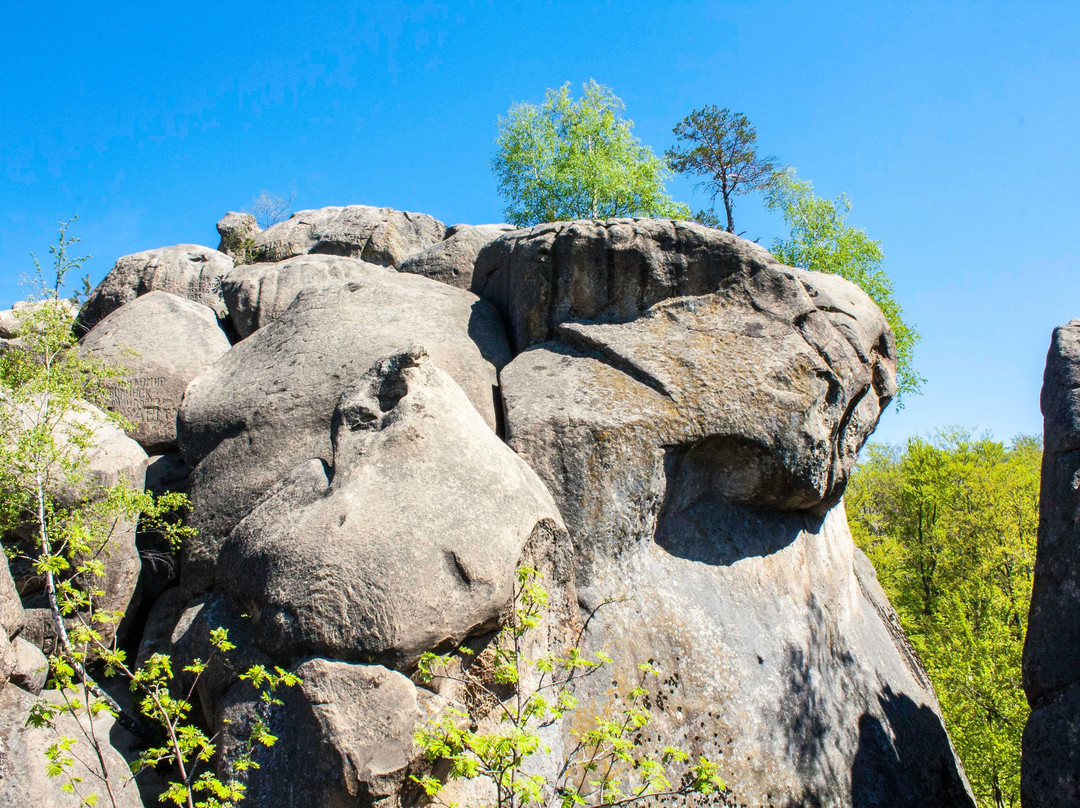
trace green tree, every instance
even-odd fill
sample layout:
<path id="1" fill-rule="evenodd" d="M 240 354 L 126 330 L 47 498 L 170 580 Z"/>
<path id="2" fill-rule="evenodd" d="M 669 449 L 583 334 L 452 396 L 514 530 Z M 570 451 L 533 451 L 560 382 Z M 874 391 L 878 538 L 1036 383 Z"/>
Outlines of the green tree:
<path id="1" fill-rule="evenodd" d="M 783 263 L 816 271 L 838 274 L 860 286 L 874 301 L 886 317 L 895 337 L 898 363 L 898 406 L 902 406 L 904 396 L 919 392 L 924 380 L 913 368 L 913 351 L 921 335 L 904 319 L 901 307 L 895 298 L 893 286 L 883 267 L 884 255 L 879 241 L 870 239 L 862 229 L 846 224 L 852 205 L 846 194 L 832 201 L 815 195 L 812 183 L 797 178 L 792 168 L 776 174 L 766 196 L 766 206 L 781 213 L 790 231 L 788 238 L 774 240 L 771 252 Z"/>
<path id="2" fill-rule="evenodd" d="M 623 118 L 624 104 L 610 89 L 590 80 L 580 101 L 571 98 L 569 82 L 557 90 L 548 89 L 543 105 L 515 104 L 505 118 L 499 117 L 496 153 L 491 162 L 501 196 L 508 202 L 504 212 L 508 222 L 518 226 L 528 226 L 543 222 L 590 218 L 637 217 L 690 219 L 690 208 L 673 202 L 665 191 L 664 181 L 670 174 L 661 160 L 632 134 L 633 121 Z"/>
<path id="3" fill-rule="evenodd" d="M 722 198 L 727 232 L 734 233 L 733 209 L 735 196 L 753 191 L 767 190 L 773 185 L 777 168 L 774 157 L 757 155 L 757 130 L 743 114 L 711 105 L 693 111 L 673 128 L 677 140 L 688 143 L 685 147 L 673 147 L 665 153 L 670 167 L 676 172 L 705 177 L 698 185 L 709 191 L 713 208 L 718 195 Z M 719 219 L 712 208 L 697 214 L 695 219 L 713 227 L 719 224 Z"/>
<path id="4" fill-rule="evenodd" d="M 528 764 L 534 756 L 551 754 L 539 731 L 576 711 L 573 683 L 596 673 L 613 660 L 602 654 L 590 660 L 574 645 L 563 654 L 548 654 L 529 660 L 526 647 L 529 635 L 541 627 L 549 599 L 536 570 L 524 567 L 518 571 L 513 608 L 494 644 L 494 653 L 488 665 L 492 673 L 491 685 L 455 673 L 455 659 L 448 655 L 424 654 L 419 667 L 421 678 L 450 680 L 481 692 L 467 695 L 468 701 L 484 703 L 498 714 L 498 726 L 486 731 L 475 724 L 477 716 L 452 708 L 417 732 L 415 741 L 432 762 L 447 761 L 450 767 L 444 777 L 413 777 L 438 807 L 455 808 L 440 797 L 446 781 L 481 779 L 494 787 L 495 799 L 491 808 L 509 808 L 681 804 L 694 794 L 726 802 L 728 794 L 717 765 L 703 756 L 692 762 L 688 753 L 671 745 L 652 752 L 645 749 L 640 736 L 651 720 L 648 683 L 660 674 L 651 664 L 639 665 L 639 680 L 614 703 L 609 714 L 593 716 L 588 730 L 572 731 L 567 750 L 556 763 L 557 776 L 545 777 Z M 474 652 L 464 647 L 459 651 L 471 656 Z M 511 694 L 496 692 L 509 687 Z"/>
<path id="5" fill-rule="evenodd" d="M 1021 658 L 1031 591 L 1037 527 L 1041 445 L 1036 437 L 1019 437 L 1008 447 L 987 438 L 975 439 L 960 429 L 942 431 L 933 442 L 913 437 L 903 449 L 871 445 L 848 486 L 845 499 L 855 541 L 867 552 L 910 640 L 920 654 L 939 697 L 952 740 L 962 760 L 980 806 L 1019 806 L 1019 770 L 1022 732 L 1029 710 L 1021 686 Z"/>
<path id="6" fill-rule="evenodd" d="M 119 526 L 140 521 L 143 529 L 161 533 L 175 545 L 192 531 L 170 516 L 187 504 L 183 494 L 155 496 L 143 490 L 141 480 L 122 480 L 107 488 L 96 480 L 88 459 L 98 431 L 108 421 L 94 405 L 105 403 L 105 381 L 120 378 L 120 370 L 83 357 L 76 351 L 71 309 L 59 295 L 67 277 L 82 262 L 67 253 L 77 239 L 67 237 L 67 223 L 61 225 L 59 244 L 49 249 L 55 260 L 51 279 L 36 261 L 31 304 L 20 313 L 18 338 L 0 356 L 0 527 L 7 556 L 28 563 L 40 579 L 56 637 L 56 648 L 49 660 L 51 697 L 38 701 L 27 723 L 57 733 L 44 762 L 48 775 L 63 778 L 62 788 L 78 798 L 81 805 L 97 805 L 101 792 L 113 808 L 130 779 L 120 778 L 106 766 L 100 717 L 107 712 L 152 745 L 133 766 L 137 770 L 162 764 L 174 767 L 179 776 L 160 798 L 188 808 L 229 808 L 243 798 L 243 786 L 234 778 L 223 780 L 204 769 L 215 753 L 213 739 L 189 721 L 191 693 L 173 694 L 170 657 L 155 654 L 142 669 L 129 666 L 115 639 L 124 612 L 102 608 L 103 586 Z M 97 684 L 96 676 L 123 675 L 137 695 L 143 722 L 128 714 Z M 261 692 L 264 705 L 273 704 L 276 687 L 297 683 L 293 675 L 256 666 L 240 677 Z M 253 748 L 275 741 L 263 721 L 255 721 L 247 748 L 241 751 L 236 769 L 251 768 Z M 217 654 L 233 649 L 224 630 L 216 629 L 210 637 Z M 64 715 L 79 737 L 61 734 L 57 718 Z M 206 664 L 196 659 L 184 669 L 198 679 Z M 72 769 L 77 759 L 93 781 L 88 783 Z"/>

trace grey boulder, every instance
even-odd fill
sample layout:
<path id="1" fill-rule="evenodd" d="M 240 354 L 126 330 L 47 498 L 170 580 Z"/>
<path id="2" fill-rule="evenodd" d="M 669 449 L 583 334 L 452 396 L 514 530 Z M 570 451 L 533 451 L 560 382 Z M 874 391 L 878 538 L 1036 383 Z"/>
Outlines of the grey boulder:
<path id="1" fill-rule="evenodd" d="M 19 688 L 9 686 L 0 690 L 0 808 L 70 808 L 78 800 L 62 788 L 67 781 L 64 777 L 48 777 L 46 771 L 46 749 L 57 741 L 57 734 L 51 730 L 27 726 L 26 722 L 36 697 Z M 114 784 L 117 808 L 142 808 L 143 804 L 126 762 L 107 740 L 113 720 L 107 713 L 101 713 L 94 720 L 95 733 L 101 740 L 102 758 Z M 69 771 L 72 776 L 82 778 L 81 788 L 86 792 L 96 792 L 101 799 L 99 804 L 108 804 L 108 799 L 97 777 L 79 760 L 74 761 Z M 82 734 L 71 716 L 60 716 L 57 720 L 57 732 L 68 737 L 81 738 Z M 62 703 L 60 694 L 46 690 L 43 695 L 55 703 Z"/>
<path id="2" fill-rule="evenodd" d="M 468 636 L 494 628 L 512 596 L 515 567 L 529 542 L 551 544 L 563 530 L 555 505 L 535 473 L 492 432 L 452 378 L 436 366 L 423 347 L 415 346 L 382 359 L 342 393 L 331 422 L 332 461 L 325 466 L 319 459 L 302 464 L 238 525 L 221 551 L 217 582 L 225 593 L 258 617 L 255 642 L 277 660 L 317 655 L 409 668 L 427 650 L 454 646 Z"/>
<path id="3" fill-rule="evenodd" d="M 512 225 L 501 224 L 477 225 L 457 224 L 448 229 L 446 239 L 406 259 L 397 268 L 402 272 L 422 275 L 464 289 L 471 289 L 473 272 L 477 257 L 482 248 L 497 238 L 515 230 Z"/>
<path id="4" fill-rule="evenodd" d="M 400 798 L 414 755 L 413 734 L 428 715 L 427 703 L 433 698 L 403 675 L 380 666 L 354 664 L 318 658 L 299 664 L 294 671 L 302 680 L 302 684 L 277 691 L 284 704 L 275 710 L 272 730 L 279 738 L 273 748 L 257 752 L 258 771 L 248 779 L 246 796 L 251 805 L 279 808 L 339 808 L 371 806 L 394 808 L 410 803 Z M 245 682 L 239 682 L 225 699 L 220 724 L 223 751 L 220 773 L 226 775 L 244 742 L 259 707 L 259 698 Z"/>
<path id="5" fill-rule="evenodd" d="M 220 319 L 227 315 L 218 290 L 219 281 L 233 266 L 232 260 L 226 255 L 216 250 L 192 244 L 182 244 L 137 253 L 121 257 L 107 275 L 90 294 L 83 306 L 78 318 L 79 327 L 85 331 L 90 330 L 109 314 L 135 298 L 153 291 L 162 291 L 209 306 Z"/>
<path id="6" fill-rule="evenodd" d="M 216 228 L 220 238 L 218 250 L 235 259 L 238 252 L 243 251 L 245 243 L 248 239 L 252 239 L 261 231 L 254 216 L 248 213 L 230 211 L 216 223 Z"/>
<path id="7" fill-rule="evenodd" d="M 362 205 L 298 211 L 287 220 L 256 234 L 251 252 L 259 261 L 273 262 L 308 253 L 318 253 L 354 257 L 382 266 L 394 266 L 409 256 L 443 240 L 446 234 L 446 225 L 428 215 Z"/>
<path id="8" fill-rule="evenodd" d="M 80 354 L 126 371 L 121 378 L 105 380 L 109 408 L 131 422 L 130 436 L 148 452 L 156 454 L 176 447 L 176 415 L 188 383 L 231 348 L 214 311 L 205 305 L 162 291 L 153 291 L 139 297 L 109 314 L 81 339 L 79 347 Z"/>
<path id="9" fill-rule="evenodd" d="M 281 315 L 303 288 L 332 280 L 347 279 L 369 275 L 372 269 L 386 270 L 355 258 L 317 254 L 299 256 L 274 263 L 261 263 L 242 265 L 231 270 L 222 283 L 222 291 L 232 324 L 240 338 L 246 338 Z"/>
<path id="10" fill-rule="evenodd" d="M 343 390 L 380 358 L 416 340 L 426 345 L 434 361 L 455 379 L 492 431 L 497 427 L 496 390 L 497 372 L 510 358 L 498 312 L 469 293 L 423 278 L 368 267 L 362 275 L 348 281 L 334 281 L 304 289 L 278 319 L 235 346 L 188 387 L 178 418 L 179 443 L 187 466 L 193 469 L 191 480 L 192 517 L 201 537 L 187 544 L 184 582 L 197 588 L 209 585 L 219 544 L 274 483 L 299 464 L 313 458 L 331 458 L 329 422 Z"/>
<path id="11" fill-rule="evenodd" d="M 20 637 L 15 639 L 12 644 L 15 654 L 15 665 L 10 677 L 11 683 L 34 695 L 39 695 L 44 687 L 48 676 L 49 667 L 47 659 L 42 651 L 36 646 Z"/>

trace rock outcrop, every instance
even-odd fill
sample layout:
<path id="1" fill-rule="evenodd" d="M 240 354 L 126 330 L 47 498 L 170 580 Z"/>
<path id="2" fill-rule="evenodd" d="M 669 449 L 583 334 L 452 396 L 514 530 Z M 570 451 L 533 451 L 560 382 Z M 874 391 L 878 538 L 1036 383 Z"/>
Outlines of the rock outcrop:
<path id="1" fill-rule="evenodd" d="M 132 423 L 129 435 L 151 454 L 176 449 L 176 415 L 188 383 L 231 348 L 214 311 L 205 305 L 161 291 L 152 291 L 120 307 L 101 320 L 80 342 L 79 349 L 83 355 L 126 371 L 121 377 L 106 380 L 104 384 L 109 394 L 108 407 Z"/>
<path id="2" fill-rule="evenodd" d="M 411 777 L 433 771 L 411 742 L 416 729 L 453 706 L 465 709 L 462 725 L 495 730 L 501 722 L 496 700 L 481 698 L 470 683 L 493 678 L 494 633 L 513 606 L 515 571 L 521 564 L 541 569 L 551 596 L 541 627 L 520 650 L 529 657 L 561 652 L 576 644 L 614 659 L 601 673 L 576 682 L 577 708 L 541 730 L 550 754 L 534 764 L 547 773 L 616 689 L 631 686 L 643 662 L 661 669 L 645 746 L 677 745 L 716 760 L 737 804 L 749 806 L 973 806 L 970 791 L 945 731 L 935 694 L 866 558 L 853 546 L 841 497 L 859 452 L 895 391 L 895 345 L 883 315 L 861 290 L 839 278 L 782 266 L 756 244 L 687 222 L 635 220 L 557 223 L 521 230 L 497 226 L 447 228 L 429 216 L 357 206 L 301 212 L 262 233 L 234 214 L 219 225 L 223 240 L 241 232 L 265 263 L 236 267 L 220 283 L 240 341 L 188 383 L 176 420 L 181 455 L 156 460 L 153 486 L 190 490 L 197 537 L 185 548 L 179 587 L 164 592 L 149 611 L 139 657 L 168 651 L 176 668 L 210 655 L 208 632 L 221 625 L 238 647 L 228 659 L 214 658 L 194 687 L 198 719 L 221 740 L 220 773 L 237 757 L 267 706 L 239 673 L 252 663 L 294 671 L 304 683 L 284 689 L 269 721 L 278 741 L 246 780 L 250 807 L 363 806 L 406 808 L 423 800 Z M 415 666 L 425 652 L 449 653 L 459 680 L 421 687 Z M 483 786 L 460 784 L 449 798 L 469 805 L 484 800 Z M 535 670 L 519 686 L 536 687 Z"/>
<path id="3" fill-rule="evenodd" d="M 1054 331 L 1047 358 L 1041 398 L 1044 427 L 1043 461 L 1041 475 L 1040 514 L 1031 606 L 1023 657 L 1023 686 L 1032 709 L 1024 731 L 1021 782 L 1022 801 L 1025 808 L 1080 805 L 1080 598 L 1080 527 L 1077 523 L 1080 495 L 1075 483 L 1080 472 L 1080 320 L 1074 320 Z"/>
<path id="4" fill-rule="evenodd" d="M 494 240 L 514 230 L 514 226 L 503 224 L 481 225 L 458 224 L 448 228 L 446 239 L 404 260 L 397 268 L 402 272 L 422 275 L 464 289 L 470 289 L 476 260 L 481 250 Z"/>
<path id="5" fill-rule="evenodd" d="M 186 551 L 185 579 L 189 585 L 208 586 L 220 544 L 267 490 L 296 466 L 314 457 L 330 462 L 332 450 L 328 425 L 342 393 L 379 359 L 416 341 L 426 346 L 436 364 L 452 376 L 493 431 L 499 423 L 496 396 L 497 371 L 510 359 L 497 311 L 469 293 L 423 278 L 366 266 L 354 279 L 307 287 L 278 319 L 238 344 L 188 387 L 178 420 L 180 445 L 187 465 L 192 468 L 191 489 L 193 520 L 202 535 Z"/>
<path id="6" fill-rule="evenodd" d="M 446 225 L 431 216 L 363 205 L 297 211 L 287 220 L 253 235 L 253 246 L 249 253 L 264 262 L 275 262 L 310 252 L 359 258 L 369 263 L 389 267 L 400 263 L 408 257 L 444 239 L 446 235 Z"/>
<path id="7" fill-rule="evenodd" d="M 245 338 L 274 320 L 284 312 L 302 289 L 327 281 L 367 276 L 377 266 L 357 259 L 330 255 L 303 255 L 275 263 L 260 263 L 238 266 L 226 275 L 222 284 L 222 291 L 232 324 L 240 338 Z"/>
<path id="8" fill-rule="evenodd" d="M 209 306 L 221 318 L 226 317 L 226 309 L 218 291 L 219 280 L 233 267 L 232 259 L 217 250 L 191 244 L 184 244 L 131 254 L 120 258 L 106 276 L 89 295 L 82 308 L 78 318 L 79 328 L 88 332 L 109 314 L 138 297 L 153 291 L 162 291 Z"/>

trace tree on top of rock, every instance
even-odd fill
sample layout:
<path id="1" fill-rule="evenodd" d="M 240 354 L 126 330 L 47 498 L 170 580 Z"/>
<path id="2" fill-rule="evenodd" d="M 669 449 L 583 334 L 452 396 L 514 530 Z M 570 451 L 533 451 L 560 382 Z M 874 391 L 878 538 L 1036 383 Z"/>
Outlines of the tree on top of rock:
<path id="1" fill-rule="evenodd" d="M 757 190 L 768 190 L 773 184 L 776 171 L 775 157 L 757 155 L 756 129 L 743 114 L 711 105 L 693 111 L 675 126 L 673 131 L 679 141 L 687 142 L 686 146 L 669 148 L 665 154 L 672 171 L 705 177 L 698 187 L 704 187 L 711 195 L 711 201 L 715 206 L 716 196 L 722 196 L 727 232 L 734 233 L 733 197 Z M 695 218 L 702 223 L 717 227 L 722 223 L 711 208 L 697 214 Z"/>
<path id="2" fill-rule="evenodd" d="M 624 104 L 610 89 L 590 79 L 580 100 L 571 98 L 569 82 L 557 90 L 548 89 L 542 106 L 526 103 L 515 104 L 506 117 L 498 119 L 497 151 L 491 162 L 501 196 L 508 202 L 504 212 L 508 222 L 520 227 L 551 221 L 627 217 L 690 219 L 690 208 L 675 202 L 665 192 L 664 181 L 670 174 L 662 160 L 632 134 L 633 121 L 623 118 Z"/>

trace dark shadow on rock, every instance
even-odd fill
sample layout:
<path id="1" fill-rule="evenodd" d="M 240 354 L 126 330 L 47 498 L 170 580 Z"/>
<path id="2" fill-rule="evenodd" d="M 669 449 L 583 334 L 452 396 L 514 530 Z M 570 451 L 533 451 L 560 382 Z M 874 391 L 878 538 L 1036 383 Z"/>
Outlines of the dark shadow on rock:
<path id="1" fill-rule="evenodd" d="M 859 721 L 859 741 L 851 772 L 852 808 L 923 808 L 930 805 L 946 808 L 974 808 L 957 768 L 945 729 L 940 719 L 929 706 L 915 704 L 907 695 L 895 694 L 887 684 L 877 699 L 884 718 L 865 711 Z"/>
<path id="2" fill-rule="evenodd" d="M 674 556 L 711 565 L 726 566 L 748 557 L 763 557 L 779 551 L 794 541 L 803 531 L 816 532 L 821 528 L 824 516 L 802 511 L 781 511 L 732 502 L 731 497 L 735 491 L 739 450 L 724 439 L 710 438 L 688 447 L 670 449 L 665 460 L 666 486 L 662 508 L 657 521 L 655 540 L 658 545 Z"/>

